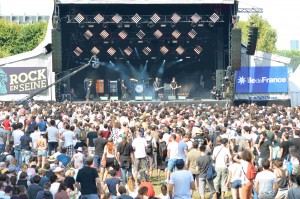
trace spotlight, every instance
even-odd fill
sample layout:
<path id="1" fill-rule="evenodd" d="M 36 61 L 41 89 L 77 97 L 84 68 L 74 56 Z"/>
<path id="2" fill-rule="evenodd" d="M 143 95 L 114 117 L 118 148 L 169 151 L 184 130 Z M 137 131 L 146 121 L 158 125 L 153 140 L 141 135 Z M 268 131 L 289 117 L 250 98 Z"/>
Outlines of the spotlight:
<path id="1" fill-rule="evenodd" d="M 94 19 L 99 25 L 104 19 L 105 18 L 101 15 L 99 14 L 95 16 Z"/>
<path id="2" fill-rule="evenodd" d="M 130 19 L 133 19 L 131 20 L 137 24 L 139 23 L 139 22 L 142 18 L 137 14 L 136 14 Z"/>
<path id="3" fill-rule="evenodd" d="M 214 23 L 213 22 L 209 22 L 209 24 L 208 24 L 210 28 L 213 28 L 214 27 Z"/>
<path id="4" fill-rule="evenodd" d="M 88 30 L 84 33 L 84 37 L 88 40 L 93 36 L 93 33 L 89 30 Z"/>
<path id="5" fill-rule="evenodd" d="M 174 13 L 171 18 L 172 20 L 175 24 L 179 22 L 181 18 L 177 13 Z"/>
<path id="6" fill-rule="evenodd" d="M 78 47 L 73 51 L 76 56 L 80 56 L 80 55 L 83 51 Z"/>
<path id="7" fill-rule="evenodd" d="M 161 18 L 156 14 L 154 14 L 150 19 L 156 24 Z"/>
<path id="8" fill-rule="evenodd" d="M 78 13 L 76 17 L 74 19 L 79 23 L 83 22 L 84 18 L 85 20 L 84 16 L 79 13 Z"/>
<path id="9" fill-rule="evenodd" d="M 215 13 L 213 13 L 210 17 L 211 21 L 214 23 L 215 23 L 221 18 Z"/>
<path id="10" fill-rule="evenodd" d="M 152 28 L 156 25 L 152 22 L 150 22 L 146 25 L 150 28 Z"/>
<path id="11" fill-rule="evenodd" d="M 177 60 L 180 62 L 184 60 L 182 59 Z"/>
<path id="12" fill-rule="evenodd" d="M 122 19 L 122 18 L 119 14 L 115 14 L 112 18 L 112 19 L 117 25 Z"/>
<path id="13" fill-rule="evenodd" d="M 103 30 L 100 34 L 100 36 L 104 39 L 106 39 L 109 35 L 109 33 L 105 30 Z"/>
<path id="14" fill-rule="evenodd" d="M 97 47 L 93 47 L 91 51 L 92 54 L 95 55 L 99 54 L 100 52 L 100 51 Z"/>
<path id="15" fill-rule="evenodd" d="M 108 23 L 103 23 L 103 28 L 107 28 L 108 27 Z"/>

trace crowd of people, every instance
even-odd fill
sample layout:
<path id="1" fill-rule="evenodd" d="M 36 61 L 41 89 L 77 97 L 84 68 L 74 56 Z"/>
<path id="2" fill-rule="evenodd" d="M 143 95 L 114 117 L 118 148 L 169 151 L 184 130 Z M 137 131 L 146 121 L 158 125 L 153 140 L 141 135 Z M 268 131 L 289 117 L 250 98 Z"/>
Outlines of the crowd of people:
<path id="1" fill-rule="evenodd" d="M 1 102 L 0 110 L 0 198 L 28 199 L 64 199 L 71 198 L 94 199 L 98 198 L 109 199 L 115 198 L 160 199 L 220 198 L 247 199 L 253 198 L 266 199 L 300 199 L 300 171 L 299 167 L 300 151 L 300 108 L 286 107 L 273 105 L 266 107 L 253 104 L 224 107 L 218 105 L 210 106 L 201 103 L 188 105 L 162 102 L 158 105 L 147 103 L 133 105 L 129 103 L 122 104 L 118 102 L 72 103 L 68 102 L 58 103 L 32 102 L 24 106 L 13 102 L 9 103 Z"/>

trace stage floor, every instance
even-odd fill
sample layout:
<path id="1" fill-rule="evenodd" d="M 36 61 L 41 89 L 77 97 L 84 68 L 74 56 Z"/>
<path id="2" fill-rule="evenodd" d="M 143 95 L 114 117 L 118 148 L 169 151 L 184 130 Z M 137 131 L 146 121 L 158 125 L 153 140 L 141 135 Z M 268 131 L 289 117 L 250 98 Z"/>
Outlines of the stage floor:
<path id="1" fill-rule="evenodd" d="M 187 100 L 182 100 L 162 101 L 140 101 L 133 100 L 125 101 L 117 101 L 115 102 L 120 102 L 122 105 L 127 103 L 132 105 L 145 104 L 149 104 L 158 105 L 163 103 L 163 104 L 171 106 L 175 104 L 179 104 L 187 106 L 189 105 L 193 105 L 197 106 L 200 104 L 204 104 L 208 106 L 215 105 L 217 104 L 224 107 L 229 105 L 231 104 L 230 100 L 223 100 L 205 99 L 197 100 L 189 99 L 185 99 Z M 100 102 L 109 102 L 107 101 L 99 101 L 92 100 L 89 102 L 93 103 Z M 74 103 L 85 103 L 85 101 L 74 101 Z"/>

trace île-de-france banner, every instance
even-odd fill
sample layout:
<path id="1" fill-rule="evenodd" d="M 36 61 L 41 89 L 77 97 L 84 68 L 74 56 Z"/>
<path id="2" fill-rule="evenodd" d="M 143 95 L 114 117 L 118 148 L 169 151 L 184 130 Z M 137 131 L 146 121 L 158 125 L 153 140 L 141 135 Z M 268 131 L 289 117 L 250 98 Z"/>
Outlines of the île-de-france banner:
<path id="1" fill-rule="evenodd" d="M 30 94 L 39 90 L 43 88 L 47 87 L 48 83 L 47 78 L 47 68 L 45 67 L 4 67 L 0 68 L 0 95 L 11 94 Z"/>
<path id="2" fill-rule="evenodd" d="M 288 92 L 288 70 L 286 66 L 279 66 L 273 67 L 269 66 L 267 67 L 241 67 L 241 71 L 236 71 L 235 83 L 236 87 L 236 93 L 283 93 Z"/>

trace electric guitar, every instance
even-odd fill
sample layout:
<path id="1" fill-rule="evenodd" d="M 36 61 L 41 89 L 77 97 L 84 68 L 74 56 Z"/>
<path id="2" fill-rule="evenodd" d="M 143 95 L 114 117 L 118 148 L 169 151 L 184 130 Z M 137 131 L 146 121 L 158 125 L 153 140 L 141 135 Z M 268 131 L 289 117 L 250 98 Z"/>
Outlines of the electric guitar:
<path id="1" fill-rule="evenodd" d="M 154 88 L 154 92 L 155 90 L 156 92 L 166 87 L 157 87 L 159 88 Z"/>
<path id="2" fill-rule="evenodd" d="M 179 88 L 181 88 L 181 86 L 178 86 L 174 88 L 171 88 L 173 91 Z"/>

